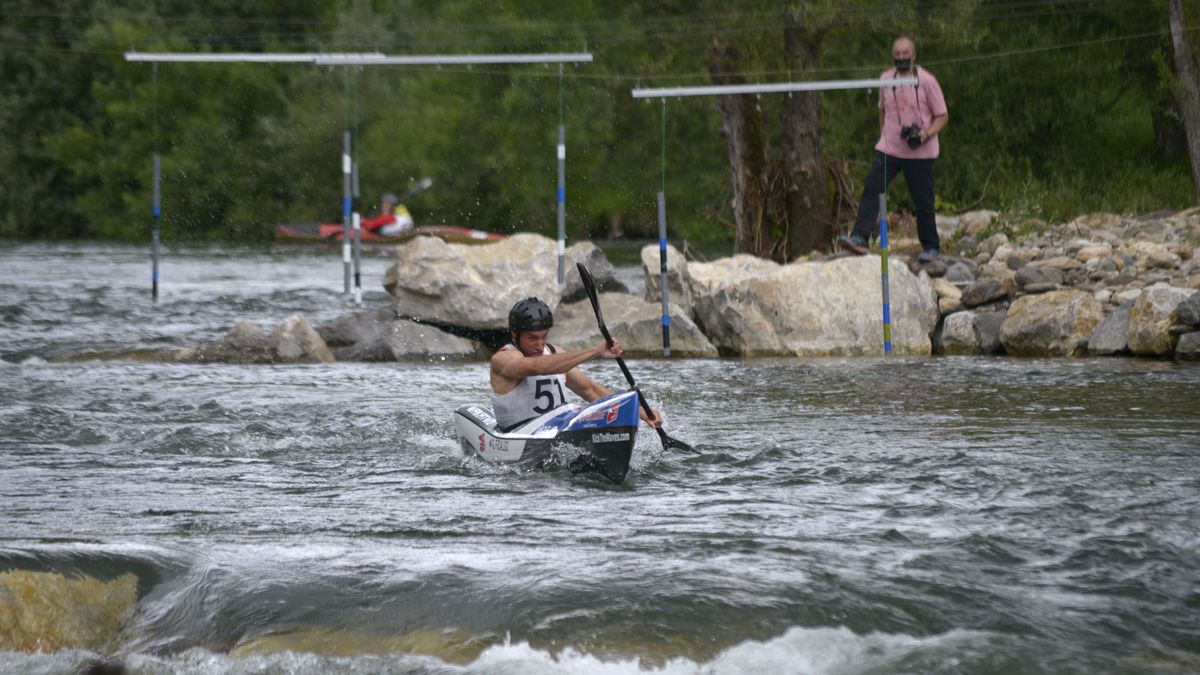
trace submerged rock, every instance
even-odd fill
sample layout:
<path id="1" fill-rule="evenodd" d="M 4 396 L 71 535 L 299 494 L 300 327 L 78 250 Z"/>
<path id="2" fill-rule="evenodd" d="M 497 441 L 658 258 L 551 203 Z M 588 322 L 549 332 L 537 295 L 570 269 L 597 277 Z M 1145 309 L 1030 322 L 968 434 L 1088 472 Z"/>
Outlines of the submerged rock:
<path id="1" fill-rule="evenodd" d="M 186 352 L 179 352 L 180 360 L 190 362 L 240 363 L 244 364 L 333 363 L 335 359 L 322 337 L 308 323 L 302 315 L 296 314 L 283 321 L 267 335 L 257 326 L 245 321 L 240 322 L 234 326 L 220 343 L 202 345 Z"/>

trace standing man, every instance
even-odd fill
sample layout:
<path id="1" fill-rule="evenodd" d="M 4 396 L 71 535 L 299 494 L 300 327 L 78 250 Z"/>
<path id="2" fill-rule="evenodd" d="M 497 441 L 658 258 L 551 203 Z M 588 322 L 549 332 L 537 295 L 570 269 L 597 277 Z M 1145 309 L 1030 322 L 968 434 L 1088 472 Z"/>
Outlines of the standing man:
<path id="1" fill-rule="evenodd" d="M 591 379 L 578 368 L 580 364 L 595 358 L 619 358 L 623 352 L 620 343 L 614 339 L 611 348 L 605 341 L 589 349 L 562 353 L 546 341 L 553 322 L 552 312 L 545 303 L 533 296 L 517 302 L 511 309 L 508 318 L 511 340 L 492 356 L 490 378 L 493 394 L 493 408 L 495 417 L 501 430 L 511 429 L 526 421 L 567 403 L 563 385 L 589 402 L 611 395 L 610 390 Z M 662 425 L 662 418 L 656 410 L 654 419 L 648 418 L 644 410 L 639 410 L 640 417 L 654 428 Z"/>
<path id="2" fill-rule="evenodd" d="M 880 88 L 878 105 L 880 137 L 875 147 L 875 155 L 867 176 L 854 227 L 850 236 L 841 236 L 838 241 L 841 246 L 858 255 L 867 253 L 869 240 L 878 222 L 879 196 L 898 172 L 902 171 L 915 207 L 919 239 L 923 250 L 918 259 L 922 262 L 931 262 L 940 256 L 940 241 L 936 226 L 934 207 L 934 161 L 939 155 L 938 135 L 948 123 L 948 112 L 940 85 L 932 73 L 915 65 L 915 45 L 908 36 L 900 36 L 892 45 L 894 67 L 882 73 L 881 79 L 916 78 L 918 85 Z"/>

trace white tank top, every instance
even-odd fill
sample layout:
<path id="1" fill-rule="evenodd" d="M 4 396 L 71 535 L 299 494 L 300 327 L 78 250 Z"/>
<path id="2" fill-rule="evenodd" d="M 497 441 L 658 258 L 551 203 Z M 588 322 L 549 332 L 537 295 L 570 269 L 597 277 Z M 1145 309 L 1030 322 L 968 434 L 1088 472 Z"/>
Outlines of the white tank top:
<path id="1" fill-rule="evenodd" d="M 566 383 L 564 374 L 531 376 L 523 379 L 508 393 L 501 395 L 493 395 L 493 408 L 498 427 L 503 430 L 512 428 L 520 423 L 539 416 L 566 403 Z M 554 353 L 547 345 L 543 351 L 544 356 Z M 508 344 L 500 349 L 516 349 L 514 345 Z"/>

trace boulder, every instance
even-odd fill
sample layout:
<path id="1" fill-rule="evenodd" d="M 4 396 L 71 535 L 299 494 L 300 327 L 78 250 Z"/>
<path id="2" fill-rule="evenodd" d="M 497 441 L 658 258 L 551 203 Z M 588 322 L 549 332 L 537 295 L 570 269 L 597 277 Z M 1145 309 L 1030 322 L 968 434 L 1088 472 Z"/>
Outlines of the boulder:
<path id="1" fill-rule="evenodd" d="M 876 254 L 814 262 L 793 262 L 773 272 L 734 277 L 720 284 L 710 295 L 697 297 L 696 314 L 699 323 L 721 353 L 748 356 L 787 355 L 805 356 L 883 354 L 883 339 L 880 297 L 880 258 Z M 899 354 L 930 354 L 932 347 L 930 337 L 938 318 L 936 298 L 927 275 L 914 276 L 904 264 L 893 259 L 889 263 L 893 350 Z"/>
<path id="2" fill-rule="evenodd" d="M 956 301 L 962 298 L 962 290 L 953 284 L 943 278 L 936 278 L 932 280 L 932 287 L 939 299 L 948 298 L 952 299 Z"/>
<path id="3" fill-rule="evenodd" d="M 1097 244 L 1090 243 L 1079 248 L 1075 255 L 1075 259 L 1086 264 L 1089 260 L 1107 258 L 1112 255 L 1112 245 L 1107 243 Z"/>
<path id="4" fill-rule="evenodd" d="M 986 278 L 978 281 L 964 290 L 961 299 L 962 303 L 968 307 L 974 307 L 1002 299 L 1007 298 L 1012 290 L 1012 283 L 994 278 Z"/>
<path id="5" fill-rule="evenodd" d="M 308 323 L 302 315 L 296 314 L 283 321 L 267 335 L 257 326 L 245 321 L 240 322 L 234 326 L 220 343 L 206 344 L 193 349 L 179 352 L 179 359 L 190 362 L 203 362 L 248 364 L 333 363 L 335 359 L 322 338 Z"/>
<path id="6" fill-rule="evenodd" d="M 663 356 L 661 302 L 649 302 L 628 293 L 601 293 L 599 299 L 605 322 L 611 334 L 621 342 L 627 357 L 646 357 Z M 550 334 L 550 341 L 561 349 L 572 350 L 596 346 L 602 339 L 590 301 L 584 300 L 575 303 L 560 305 L 555 316 L 555 325 Z M 672 356 L 687 357 L 718 357 L 717 350 L 680 306 L 670 303 L 670 347 Z"/>
<path id="7" fill-rule="evenodd" d="M 396 318 L 395 311 L 391 309 L 376 309 L 362 311 L 347 315 L 321 325 L 316 329 L 330 348 L 343 347 L 370 340 L 381 340 L 390 323 Z"/>
<path id="8" fill-rule="evenodd" d="M 687 275 L 693 297 L 710 294 L 723 283 L 731 279 L 775 272 L 780 268 L 780 264 L 774 261 L 747 254 L 736 254 L 736 255 L 706 263 L 691 262 L 687 263 Z"/>
<path id="9" fill-rule="evenodd" d="M 979 352 L 974 326 L 975 318 L 975 313 L 970 311 L 961 311 L 946 316 L 943 324 L 941 340 L 942 352 L 947 355 L 973 355 Z"/>
<path id="10" fill-rule="evenodd" d="M 943 278 L 950 283 L 960 286 L 964 286 L 974 282 L 976 279 L 976 275 L 974 271 L 970 266 L 963 262 L 956 262 L 950 266 Z"/>
<path id="11" fill-rule="evenodd" d="M 1200 332 L 1191 332 L 1180 336 L 1175 352 L 1175 360 L 1200 361 Z"/>
<path id="12" fill-rule="evenodd" d="M 679 250 L 670 244 L 666 246 L 668 295 L 670 303 L 677 304 L 686 312 L 691 314 L 693 301 L 690 290 L 689 273 L 689 265 Z M 640 255 L 645 282 L 644 299 L 648 302 L 661 304 L 661 265 L 660 250 L 657 245 L 647 245 L 641 249 Z"/>
<path id="13" fill-rule="evenodd" d="M 1060 286 L 1063 282 L 1063 271 L 1057 267 L 1049 266 L 1038 266 L 1028 265 L 1016 271 L 1015 279 L 1018 287 L 1024 290 L 1029 286 L 1036 284 L 1048 284 L 1052 286 Z"/>
<path id="14" fill-rule="evenodd" d="M 1130 301 L 1121 305 L 1102 321 L 1089 338 L 1088 343 L 1088 353 L 1092 355 L 1105 356 L 1130 353 L 1126 336 L 1129 314 L 1134 303 Z"/>
<path id="15" fill-rule="evenodd" d="M 390 323 L 384 336 L 383 341 L 391 355 L 392 360 L 421 359 L 445 359 L 449 358 L 462 359 L 482 356 L 481 348 L 478 344 L 470 340 L 450 334 L 432 326 L 402 319 L 398 319 Z"/>
<path id="16" fill-rule="evenodd" d="M 498 329 L 506 326 L 508 311 L 515 302 L 529 296 L 539 297 L 553 309 L 559 302 L 556 242 L 541 235 L 522 233 L 498 242 L 480 245 L 451 244 L 435 237 L 417 237 L 407 243 L 396 247 L 396 262 L 385 277 L 384 286 L 395 298 L 396 310 L 400 315 L 449 325 L 483 329 Z"/>
<path id="17" fill-rule="evenodd" d="M 1132 242 L 1126 246 L 1128 252 L 1141 268 L 1148 269 L 1170 269 L 1179 267 L 1182 259 L 1162 244 L 1150 241 L 1138 240 Z"/>
<path id="18" fill-rule="evenodd" d="M 598 292 L 615 292 L 628 293 L 628 288 L 616 278 L 616 271 L 600 248 L 590 241 L 584 241 L 567 248 L 564 254 L 564 284 L 560 294 L 560 302 L 567 303 L 587 298 L 577 267 L 577 263 L 583 263 L 592 276 Z"/>
<path id="19" fill-rule="evenodd" d="M 1190 326 L 1200 326 L 1200 292 L 1194 292 L 1177 306 L 1172 316 L 1172 322 Z"/>
<path id="20" fill-rule="evenodd" d="M 947 315 L 964 310 L 966 307 L 962 303 L 960 298 L 940 297 L 938 300 L 938 310 L 941 315 Z"/>
<path id="21" fill-rule="evenodd" d="M 1130 350 L 1136 355 L 1166 356 L 1173 351 L 1177 338 L 1169 333 L 1169 329 L 1172 324 L 1171 316 L 1178 306 L 1192 294 L 1192 290 L 1166 286 L 1157 286 L 1145 289 L 1134 303 L 1129 316 L 1126 337 Z"/>
<path id="22" fill-rule="evenodd" d="M 995 311 L 983 312 L 976 312 L 973 325 L 976 336 L 976 342 L 980 353 L 990 355 L 1003 353 L 1003 348 L 1000 338 L 1001 328 L 1007 316 L 1007 308 Z"/>
<path id="23" fill-rule="evenodd" d="M 1011 306 L 1001 328 L 1000 339 L 1006 353 L 1019 356 L 1059 356 L 1085 353 L 1088 338 L 1103 319 L 1103 309 L 1091 294 L 1075 289 L 1018 297 Z"/>
<path id="24" fill-rule="evenodd" d="M 272 349 L 280 362 L 318 362 L 331 363 L 335 360 L 328 347 L 317 331 L 313 329 L 302 315 L 296 314 L 277 325 L 268 338 Z"/>

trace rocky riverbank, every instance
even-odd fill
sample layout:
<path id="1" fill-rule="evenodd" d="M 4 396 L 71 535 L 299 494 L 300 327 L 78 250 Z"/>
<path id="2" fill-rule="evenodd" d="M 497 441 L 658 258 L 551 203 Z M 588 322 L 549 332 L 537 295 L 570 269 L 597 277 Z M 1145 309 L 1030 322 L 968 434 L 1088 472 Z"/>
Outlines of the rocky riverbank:
<path id="1" fill-rule="evenodd" d="M 1011 222 L 991 211 L 939 219 L 945 256 L 934 263 L 917 264 L 918 242 L 901 236 L 892 242 L 889 262 L 892 352 L 911 355 L 954 354 L 1037 356 L 1131 355 L 1200 360 L 1200 265 L 1193 254 L 1200 243 L 1200 209 L 1135 218 L 1093 213 L 1065 223 Z M 641 296 L 630 295 L 599 248 L 587 241 L 566 249 L 566 282 L 558 287 L 556 242 L 539 235 L 521 234 L 494 244 L 467 247 L 424 236 L 400 246 L 382 284 L 394 299 L 394 308 L 357 312 L 314 328 L 301 316 L 292 317 L 269 332 L 240 322 L 222 342 L 172 352 L 169 360 L 235 362 L 386 361 L 435 358 L 481 359 L 506 339 L 506 310 L 519 298 L 536 295 L 556 309 L 555 343 L 568 349 L 595 344 L 600 338 L 574 263 L 585 262 L 599 283 L 606 323 L 632 356 L 662 355 L 659 253 L 654 245 L 641 251 L 645 290 Z M 688 260 L 670 246 L 667 280 L 670 299 L 671 353 L 676 357 L 841 356 L 882 354 L 880 255 L 816 257 L 784 265 L 742 254 L 713 261 Z"/>

